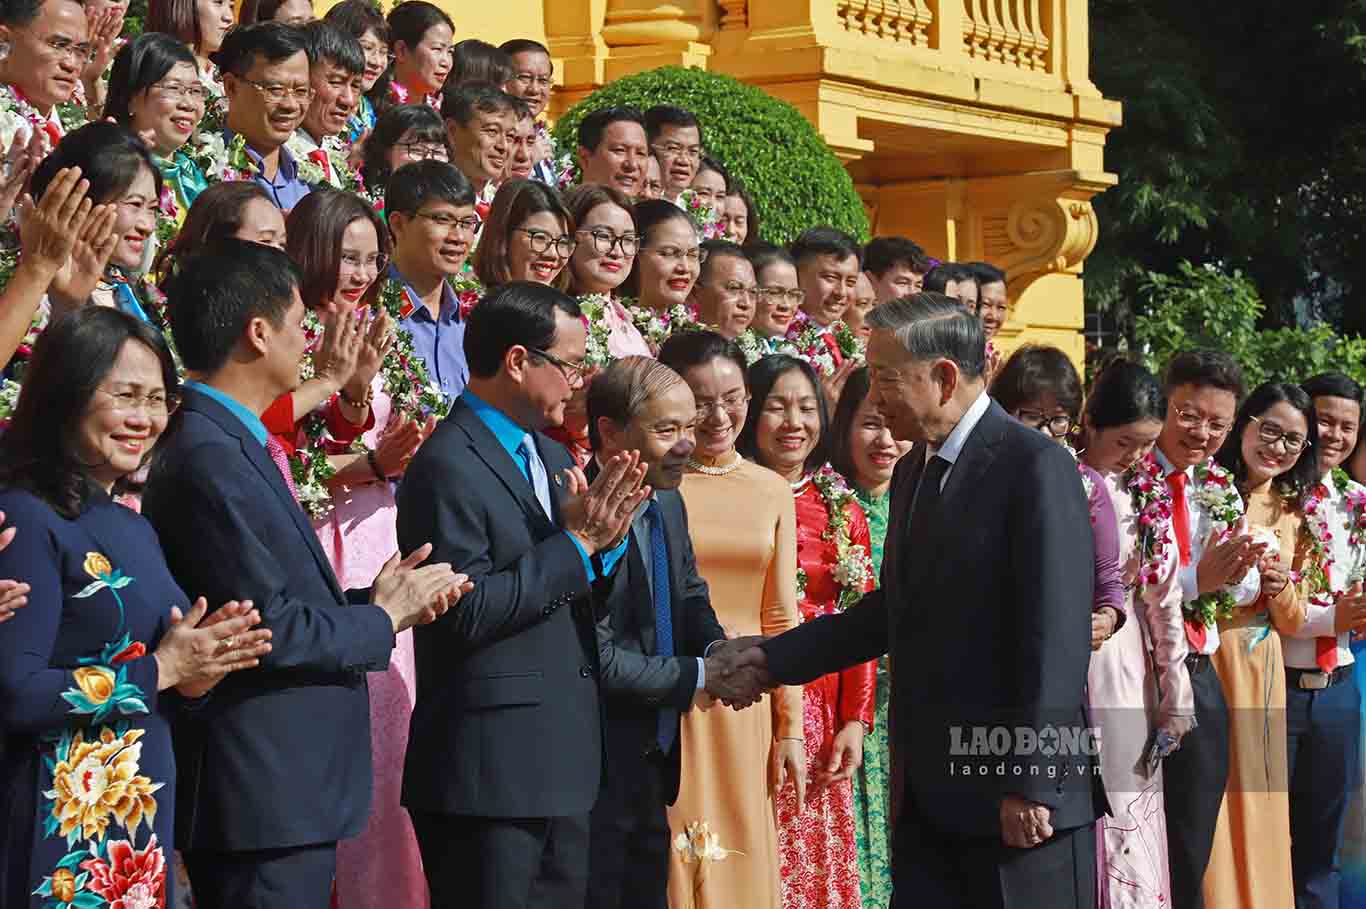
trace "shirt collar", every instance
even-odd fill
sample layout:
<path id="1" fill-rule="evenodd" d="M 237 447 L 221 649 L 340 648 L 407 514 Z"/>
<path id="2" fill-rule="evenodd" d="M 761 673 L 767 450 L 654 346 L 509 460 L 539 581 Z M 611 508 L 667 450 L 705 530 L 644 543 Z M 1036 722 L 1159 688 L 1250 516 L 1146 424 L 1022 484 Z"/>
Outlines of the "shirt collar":
<path id="1" fill-rule="evenodd" d="M 1173 473 L 1178 472 L 1175 466 L 1163 453 L 1160 448 L 1155 446 L 1153 450 L 1154 455 L 1158 463 L 1162 470 L 1164 476 L 1168 476 Z M 1191 467 L 1183 471 L 1179 471 L 1189 476 L 1191 473 Z"/>
<path id="2" fill-rule="evenodd" d="M 511 455 L 516 455 L 517 451 L 528 432 L 501 410 L 484 401 L 467 388 L 462 394 L 462 398 L 475 414 L 493 434 L 501 446 Z"/>
<path id="3" fill-rule="evenodd" d="M 281 185 L 294 181 L 297 177 L 297 167 L 292 155 L 283 144 L 279 149 L 279 163 L 276 180 L 272 181 L 273 185 Z M 263 156 L 249 145 L 244 143 L 243 148 L 246 155 L 255 167 L 258 175 L 262 179 L 268 179 L 264 173 Z M 224 143 L 230 146 L 235 134 L 229 129 L 224 129 Z"/>
<path id="4" fill-rule="evenodd" d="M 259 416 L 232 397 L 218 389 L 194 380 L 187 380 L 182 384 L 216 401 L 237 417 L 259 443 L 264 447 L 268 440 L 268 433 Z"/>
<path id="5" fill-rule="evenodd" d="M 949 435 L 937 449 L 930 448 L 930 456 L 937 456 L 952 465 L 961 454 L 968 437 L 984 415 L 992 401 L 984 390 L 965 412 Z"/>
<path id="6" fill-rule="evenodd" d="M 394 279 L 400 282 L 413 308 L 407 319 L 431 322 L 435 322 L 426 306 L 421 304 L 406 279 L 393 263 L 389 264 L 389 273 Z M 449 283 L 443 280 L 440 310 L 440 322 L 450 323 L 460 321 L 460 305 Z"/>

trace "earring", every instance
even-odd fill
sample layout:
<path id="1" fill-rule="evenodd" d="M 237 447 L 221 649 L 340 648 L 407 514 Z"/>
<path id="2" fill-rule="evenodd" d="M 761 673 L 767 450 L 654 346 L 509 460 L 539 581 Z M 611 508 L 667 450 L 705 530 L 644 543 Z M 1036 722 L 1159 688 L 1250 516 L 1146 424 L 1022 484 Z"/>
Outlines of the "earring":
<path id="1" fill-rule="evenodd" d="M 10 42 L 6 41 L 0 41 L 0 61 L 3 61 L 8 58 L 11 48 Z"/>

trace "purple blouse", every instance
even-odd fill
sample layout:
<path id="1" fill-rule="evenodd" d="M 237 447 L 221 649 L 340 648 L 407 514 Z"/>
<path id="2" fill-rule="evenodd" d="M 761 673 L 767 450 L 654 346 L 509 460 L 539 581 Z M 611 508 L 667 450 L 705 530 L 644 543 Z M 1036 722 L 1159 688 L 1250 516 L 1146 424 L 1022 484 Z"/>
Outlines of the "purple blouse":
<path id="1" fill-rule="evenodd" d="M 1095 554 L 1095 588 L 1093 606 L 1093 612 L 1105 606 L 1112 606 L 1122 623 L 1125 612 L 1124 608 L 1125 590 L 1120 576 L 1118 527 L 1115 510 L 1103 479 L 1097 472 L 1087 465 L 1079 463 L 1078 468 L 1090 483 L 1089 507 L 1094 536 Z"/>

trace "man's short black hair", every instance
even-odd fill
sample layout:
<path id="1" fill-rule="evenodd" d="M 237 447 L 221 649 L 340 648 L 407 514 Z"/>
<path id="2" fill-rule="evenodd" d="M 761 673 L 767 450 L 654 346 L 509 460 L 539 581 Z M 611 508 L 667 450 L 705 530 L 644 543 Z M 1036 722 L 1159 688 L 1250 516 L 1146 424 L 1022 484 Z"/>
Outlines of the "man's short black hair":
<path id="1" fill-rule="evenodd" d="M 301 52 L 307 53 L 307 44 L 304 32 L 297 28 L 273 21 L 268 21 L 231 29 L 227 33 L 219 50 L 211 55 L 212 62 L 219 67 L 221 72 L 242 76 L 253 67 L 258 56 L 273 64 L 292 57 Z"/>
<path id="2" fill-rule="evenodd" d="M 540 42 L 530 39 L 518 38 L 507 41 L 500 45 L 499 49 L 511 56 L 524 53 L 539 53 L 549 57 L 550 55 L 548 48 Z"/>
<path id="3" fill-rule="evenodd" d="M 908 268 L 915 274 L 924 275 L 932 269 L 931 261 L 922 247 L 907 238 L 900 236 L 884 236 L 872 239 L 864 248 L 863 265 L 864 270 L 880 278 L 893 268 L 900 266 Z"/>
<path id="4" fill-rule="evenodd" d="M 651 144 L 658 138 L 664 126 L 671 126 L 681 128 L 696 127 L 701 135 L 701 124 L 695 115 L 691 112 L 678 106 L 661 104 L 650 108 L 644 115 L 644 124 L 648 139 Z"/>
<path id="5" fill-rule="evenodd" d="M 274 247 L 236 239 L 221 240 L 183 262 L 165 286 L 169 298 L 175 301 L 175 340 L 186 370 L 210 375 L 225 365 L 252 318 L 264 318 L 277 327 L 281 326 L 301 283 L 300 271 L 286 253 Z"/>
<path id="6" fill-rule="evenodd" d="M 1210 387 L 1230 392 L 1240 401 L 1247 392 L 1242 370 L 1232 356 L 1222 351 L 1207 349 L 1199 349 L 1176 354 L 1168 364 L 1164 377 L 1164 391 L 1169 395 L 1176 388 L 1183 385 L 1199 387 Z"/>
<path id="7" fill-rule="evenodd" d="M 323 62 L 328 62 L 340 67 L 353 76 L 363 75 L 365 68 L 364 52 L 357 39 L 335 23 L 320 19 L 308 23 L 301 28 L 305 38 L 305 48 L 311 67 Z"/>
<path id="8" fill-rule="evenodd" d="M 923 290 L 936 293 L 944 294 L 949 283 L 957 284 L 971 281 L 975 284 L 977 279 L 972 270 L 962 263 L 950 262 L 942 262 L 925 275 L 923 283 Z"/>
<path id="9" fill-rule="evenodd" d="M 492 83 L 480 82 L 467 82 L 448 89 L 442 93 L 441 112 L 444 119 L 453 120 L 462 126 L 468 125 L 477 113 L 493 113 L 498 114 L 517 111 L 516 99 Z"/>
<path id="10" fill-rule="evenodd" d="M 826 226 L 811 228 L 803 232 L 790 246 L 791 255 L 799 268 L 809 258 L 819 255 L 831 255 L 842 261 L 851 257 L 862 267 L 862 250 L 853 236 L 841 230 Z"/>
<path id="11" fill-rule="evenodd" d="M 488 379 L 497 374 L 508 350 L 516 344 L 530 349 L 547 350 L 556 343 L 556 310 L 572 318 L 582 318 L 582 311 L 574 298 L 550 286 L 534 282 L 510 282 L 490 291 L 472 311 L 468 319 L 464 339 L 464 351 L 471 376 Z"/>
<path id="12" fill-rule="evenodd" d="M 999 268 L 987 262 L 978 261 L 966 263 L 966 266 L 972 274 L 980 289 L 995 283 L 1007 284 L 1007 277 L 1005 272 Z"/>
<path id="13" fill-rule="evenodd" d="M 1363 403 L 1363 387 L 1350 377 L 1340 372 L 1326 372 L 1311 377 L 1302 383 L 1301 387 L 1311 398 L 1332 397 L 1347 399 L 1353 401 L 1360 407 Z"/>
<path id="14" fill-rule="evenodd" d="M 577 130 L 578 146 L 594 153 L 600 144 L 607 128 L 613 123 L 622 121 L 633 122 L 645 128 L 644 116 L 637 108 L 626 106 L 614 106 L 593 111 L 584 117 Z"/>
<path id="15" fill-rule="evenodd" d="M 471 206 L 475 205 L 475 196 L 472 186 L 459 169 L 450 163 L 433 159 L 427 159 L 403 165 L 390 176 L 385 197 L 387 211 L 413 215 L 430 201 L 444 202 L 457 207 Z"/>

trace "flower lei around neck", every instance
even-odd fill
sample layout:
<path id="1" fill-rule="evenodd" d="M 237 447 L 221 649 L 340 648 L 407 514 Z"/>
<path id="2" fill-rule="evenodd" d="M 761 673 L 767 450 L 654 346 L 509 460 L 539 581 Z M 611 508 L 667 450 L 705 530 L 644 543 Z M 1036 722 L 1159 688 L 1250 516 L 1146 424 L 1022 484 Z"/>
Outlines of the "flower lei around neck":
<path id="1" fill-rule="evenodd" d="M 314 186 L 326 185 L 357 194 L 363 194 L 363 181 L 358 170 L 350 162 L 347 148 L 339 136 L 329 136 L 310 148 L 310 139 L 304 137 L 301 130 L 296 129 L 284 146 L 295 160 L 300 180 Z"/>
<path id="2" fill-rule="evenodd" d="M 704 240 L 724 238 L 725 234 L 720 211 L 715 205 L 703 201 L 694 188 L 689 188 L 680 192 L 675 204 L 692 217 L 699 227 Z"/>
<path id="3" fill-rule="evenodd" d="M 587 338 L 585 364 L 595 368 L 604 368 L 614 361 L 609 349 L 609 342 L 613 327 L 609 318 L 609 313 L 615 302 L 609 293 L 589 293 L 577 297 L 582 313 L 582 319 L 587 330 Z"/>
<path id="4" fill-rule="evenodd" d="M 840 588 L 835 604 L 836 611 L 843 611 L 858 602 L 863 597 L 867 584 L 875 577 L 871 558 L 865 546 L 852 542 L 848 509 L 849 504 L 858 504 L 855 495 L 843 476 L 827 463 L 809 477 L 827 507 L 827 525 L 822 534 L 822 540 L 835 543 L 836 555 L 832 576 Z M 798 568 L 798 599 L 804 599 L 807 577 L 803 570 Z"/>
<path id="5" fill-rule="evenodd" d="M 1327 483 L 1331 483 L 1345 503 L 1346 519 L 1336 528 L 1338 532 L 1346 532 L 1349 546 L 1355 549 L 1366 543 L 1366 490 L 1354 484 L 1344 470 L 1335 467 L 1326 483 L 1317 483 L 1308 493 L 1301 504 L 1301 511 L 1305 518 L 1302 531 L 1308 551 L 1302 570 L 1291 573 L 1292 583 L 1307 582 L 1307 595 L 1311 603 L 1321 606 L 1332 606 L 1336 599 L 1332 586 L 1330 569 L 1334 563 L 1331 546 L 1335 527 L 1331 520 L 1333 510 L 1325 504 L 1330 491 Z M 1354 576 L 1346 581 L 1349 585 L 1361 579 Z"/>
<path id="6" fill-rule="evenodd" d="M 745 328 L 733 341 L 738 346 L 746 361 L 747 365 L 752 365 L 767 354 L 764 342 L 758 333 L 752 328 Z M 718 326 L 698 321 L 692 321 L 676 325 L 675 331 L 710 331 L 714 333 L 722 334 Z"/>
<path id="7" fill-rule="evenodd" d="M 9 148 L 22 125 L 26 123 L 34 130 L 47 132 L 51 135 L 50 120 L 41 113 L 25 98 L 21 97 L 12 85 L 0 86 L 0 142 L 5 148 Z"/>
<path id="8" fill-rule="evenodd" d="M 380 366 L 383 390 L 389 396 L 393 415 L 398 419 L 422 422 L 432 415 L 443 418 L 449 409 L 439 388 L 431 381 L 425 365 L 413 351 L 411 336 L 398 326 L 407 302 L 403 283 L 391 277 L 384 278 L 378 301 L 395 324 L 395 336 Z M 313 519 L 325 518 L 332 511 L 332 495 L 329 486 L 337 472 L 328 460 L 325 408 L 318 408 L 299 421 L 305 443 L 296 447 L 290 463 L 300 504 Z M 310 310 L 305 319 L 304 325 L 309 351 L 301 362 L 300 377 L 304 382 L 314 377 L 313 352 L 323 333 L 323 325 L 316 312 Z M 358 439 L 352 444 L 351 451 L 365 451 L 364 443 Z"/>
<path id="9" fill-rule="evenodd" d="M 234 134 L 230 142 L 226 141 L 221 131 L 199 131 L 183 151 L 198 167 L 208 182 L 222 182 L 252 180 L 256 174 L 256 167 L 247 153 L 245 137 L 241 134 Z"/>
<path id="10" fill-rule="evenodd" d="M 1172 496 L 1161 467 L 1153 454 L 1149 453 L 1130 467 L 1124 474 L 1125 487 L 1131 496 L 1137 526 L 1139 563 L 1135 584 L 1141 596 L 1143 587 L 1157 583 L 1167 555 L 1172 517 Z"/>
<path id="11" fill-rule="evenodd" d="M 1194 489 L 1191 498 L 1211 519 L 1214 533 L 1219 540 L 1225 539 L 1242 518 L 1244 513 L 1242 502 L 1232 473 L 1210 459 L 1194 468 Z M 1200 595 L 1191 602 L 1183 604 L 1183 610 L 1189 615 L 1209 625 L 1220 619 L 1231 618 L 1237 603 L 1231 591 L 1222 588 L 1214 592 Z"/>
<path id="12" fill-rule="evenodd" d="M 681 304 L 676 304 L 661 312 L 640 304 L 635 298 L 623 297 L 617 300 L 624 307 L 632 322 L 652 350 L 656 352 L 672 332 L 696 321 L 696 314 L 689 306 Z"/>

